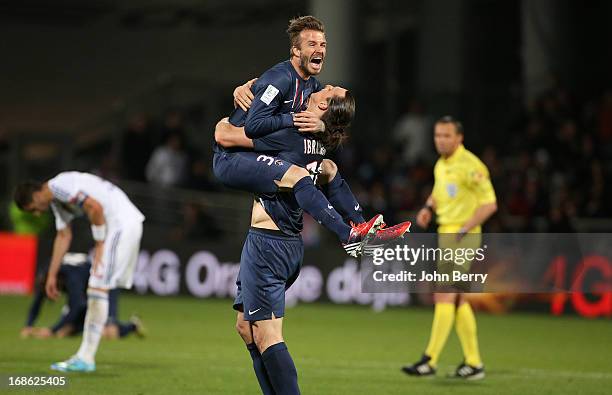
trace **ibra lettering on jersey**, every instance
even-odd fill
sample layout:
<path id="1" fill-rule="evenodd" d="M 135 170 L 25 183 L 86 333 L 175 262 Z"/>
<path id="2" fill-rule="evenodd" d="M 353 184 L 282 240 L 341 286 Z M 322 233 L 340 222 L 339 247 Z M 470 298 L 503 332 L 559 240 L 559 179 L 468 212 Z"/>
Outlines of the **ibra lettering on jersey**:
<path id="1" fill-rule="evenodd" d="M 304 154 L 317 155 L 324 155 L 326 154 L 326 150 L 322 143 L 318 140 L 310 139 L 304 139 Z"/>

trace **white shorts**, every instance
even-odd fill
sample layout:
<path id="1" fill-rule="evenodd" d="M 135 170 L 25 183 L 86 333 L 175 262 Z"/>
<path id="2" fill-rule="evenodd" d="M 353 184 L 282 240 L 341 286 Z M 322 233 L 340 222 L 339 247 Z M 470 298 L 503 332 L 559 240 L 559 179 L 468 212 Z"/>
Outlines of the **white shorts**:
<path id="1" fill-rule="evenodd" d="M 119 227 L 109 227 L 105 241 L 102 261 L 94 273 L 93 265 L 90 273 L 89 282 L 89 287 L 105 289 L 123 288 L 128 289 L 132 287 L 134 272 L 137 264 L 140 248 L 143 227 L 141 221 L 134 221 L 133 223 Z"/>

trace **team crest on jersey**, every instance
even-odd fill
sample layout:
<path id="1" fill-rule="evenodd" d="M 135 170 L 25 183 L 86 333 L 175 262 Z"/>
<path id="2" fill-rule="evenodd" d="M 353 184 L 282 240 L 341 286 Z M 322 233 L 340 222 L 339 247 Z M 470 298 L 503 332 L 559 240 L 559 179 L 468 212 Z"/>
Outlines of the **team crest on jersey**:
<path id="1" fill-rule="evenodd" d="M 446 185 L 446 189 L 449 196 L 452 198 L 456 197 L 458 190 L 457 184 L 453 183 L 447 183 Z"/>

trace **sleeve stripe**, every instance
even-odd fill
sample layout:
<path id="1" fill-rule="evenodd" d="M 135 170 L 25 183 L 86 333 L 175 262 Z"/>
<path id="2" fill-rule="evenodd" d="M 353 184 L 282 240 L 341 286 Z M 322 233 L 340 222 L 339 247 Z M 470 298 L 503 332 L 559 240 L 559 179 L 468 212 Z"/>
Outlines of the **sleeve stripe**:
<path id="1" fill-rule="evenodd" d="M 107 269 L 106 270 L 104 282 L 108 283 L 110 282 L 113 271 L 115 265 L 117 249 L 117 245 L 120 240 L 121 232 L 122 231 L 118 231 L 114 236 L 111 242 L 110 259 L 109 265 Z"/>
<path id="2" fill-rule="evenodd" d="M 51 185 L 49 186 L 54 195 L 56 195 L 58 198 L 66 200 L 69 200 L 70 196 L 69 193 L 60 188 L 56 186 Z"/>

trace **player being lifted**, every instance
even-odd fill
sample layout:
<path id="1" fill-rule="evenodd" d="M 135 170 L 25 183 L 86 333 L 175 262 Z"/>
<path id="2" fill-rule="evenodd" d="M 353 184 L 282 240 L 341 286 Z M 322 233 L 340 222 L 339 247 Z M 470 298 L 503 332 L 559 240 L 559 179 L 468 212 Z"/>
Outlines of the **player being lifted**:
<path id="1" fill-rule="evenodd" d="M 313 76 L 320 72 L 325 57 L 326 45 L 323 24 L 314 17 L 309 16 L 293 19 L 287 29 L 291 44 L 289 61 L 281 62 L 264 73 L 252 86 L 255 95 L 250 94 L 250 86 L 245 87 L 246 95 L 242 97 L 235 93 L 236 100 L 241 108 L 237 108 L 228 120 L 231 125 L 242 126 L 247 137 L 257 139 L 282 128 L 299 127 L 301 132 L 309 133 L 325 130 L 325 125 L 334 118 L 334 122 L 349 125 L 354 113 L 354 100 L 350 92 L 339 87 L 325 86 L 326 94 L 308 110 L 311 92 L 321 92 L 321 85 Z M 366 223 L 361 214 L 361 208 L 346 183 L 338 173 L 326 188 L 327 198 L 316 186 L 310 174 L 319 170 L 315 162 L 307 164 L 305 169 L 270 156 L 267 161 L 260 153 L 261 149 L 255 148 L 256 152 L 249 152 L 242 148 L 229 149 L 216 144 L 213 168 L 218 179 L 228 186 L 256 193 L 273 193 L 281 189 L 292 188 L 298 205 L 319 222 L 336 234 L 349 254 L 355 256 L 361 253 L 363 246 L 383 225 L 382 215 L 377 215 Z M 304 151 L 319 150 L 324 155 L 326 149 L 319 139 L 313 139 L 313 145 L 307 145 L 310 139 L 303 139 Z M 338 130 L 328 130 L 327 136 L 342 135 Z M 313 107 L 319 109 L 319 114 L 312 112 Z M 351 227 L 343 220 L 350 221 Z"/>
<path id="2" fill-rule="evenodd" d="M 342 97 L 350 94 L 345 88 L 329 86 L 310 95 L 306 109 L 326 123 L 325 131 L 314 134 L 300 132 L 294 127 L 286 128 L 256 139 L 247 138 L 244 128 L 236 127 L 223 120 L 218 123 L 215 132 L 215 139 L 222 148 L 232 150 L 232 154 L 218 155 L 215 160 L 228 162 L 217 168 L 216 173 L 230 186 L 258 193 L 258 201 L 268 210 L 265 203 L 280 191 L 291 190 L 296 205 L 308 212 L 299 199 L 297 190 L 301 183 L 316 184 L 328 195 L 344 216 L 356 216 L 357 203 L 348 185 L 341 177 L 334 162 L 328 159 L 323 159 L 327 152 L 338 147 L 347 136 L 347 129 L 354 114 L 354 100 L 347 104 Z M 390 240 L 402 236 L 409 228 L 409 221 L 395 227 L 376 230 L 369 239 Z M 326 210 L 336 212 L 320 190 L 314 186 L 315 196 L 304 195 L 304 199 L 312 199 L 319 198 L 327 204 Z M 376 216 L 373 220 L 359 226 L 368 226 L 370 230 L 374 230 L 373 223 L 382 216 Z M 335 214 L 335 220 L 345 225 L 340 214 Z M 234 151 L 246 148 L 254 149 L 256 152 Z M 316 158 L 305 163 L 304 157 Z M 232 159 L 225 159 L 227 155 L 231 155 Z M 314 203 L 307 201 L 309 205 Z"/>
<path id="3" fill-rule="evenodd" d="M 95 356 L 109 312 L 108 292 L 113 288 L 131 288 L 140 246 L 144 216 L 128 198 L 124 192 L 113 184 L 92 174 L 77 172 L 63 172 L 44 183 L 26 182 L 19 184 L 15 192 L 15 201 L 19 208 L 28 212 L 39 213 L 52 209 L 55 219 L 57 233 L 54 241 L 52 256 L 45 288 L 48 296 L 52 299 L 58 299 L 57 276 L 63 258 L 70 246 L 72 238 L 71 221 L 76 217 L 86 214 L 91 224 L 91 229 L 95 245 L 93 264 L 88 282 L 87 297 L 87 308 L 81 345 L 76 354 L 65 361 L 52 364 L 51 370 L 89 372 L 96 370 Z"/>

